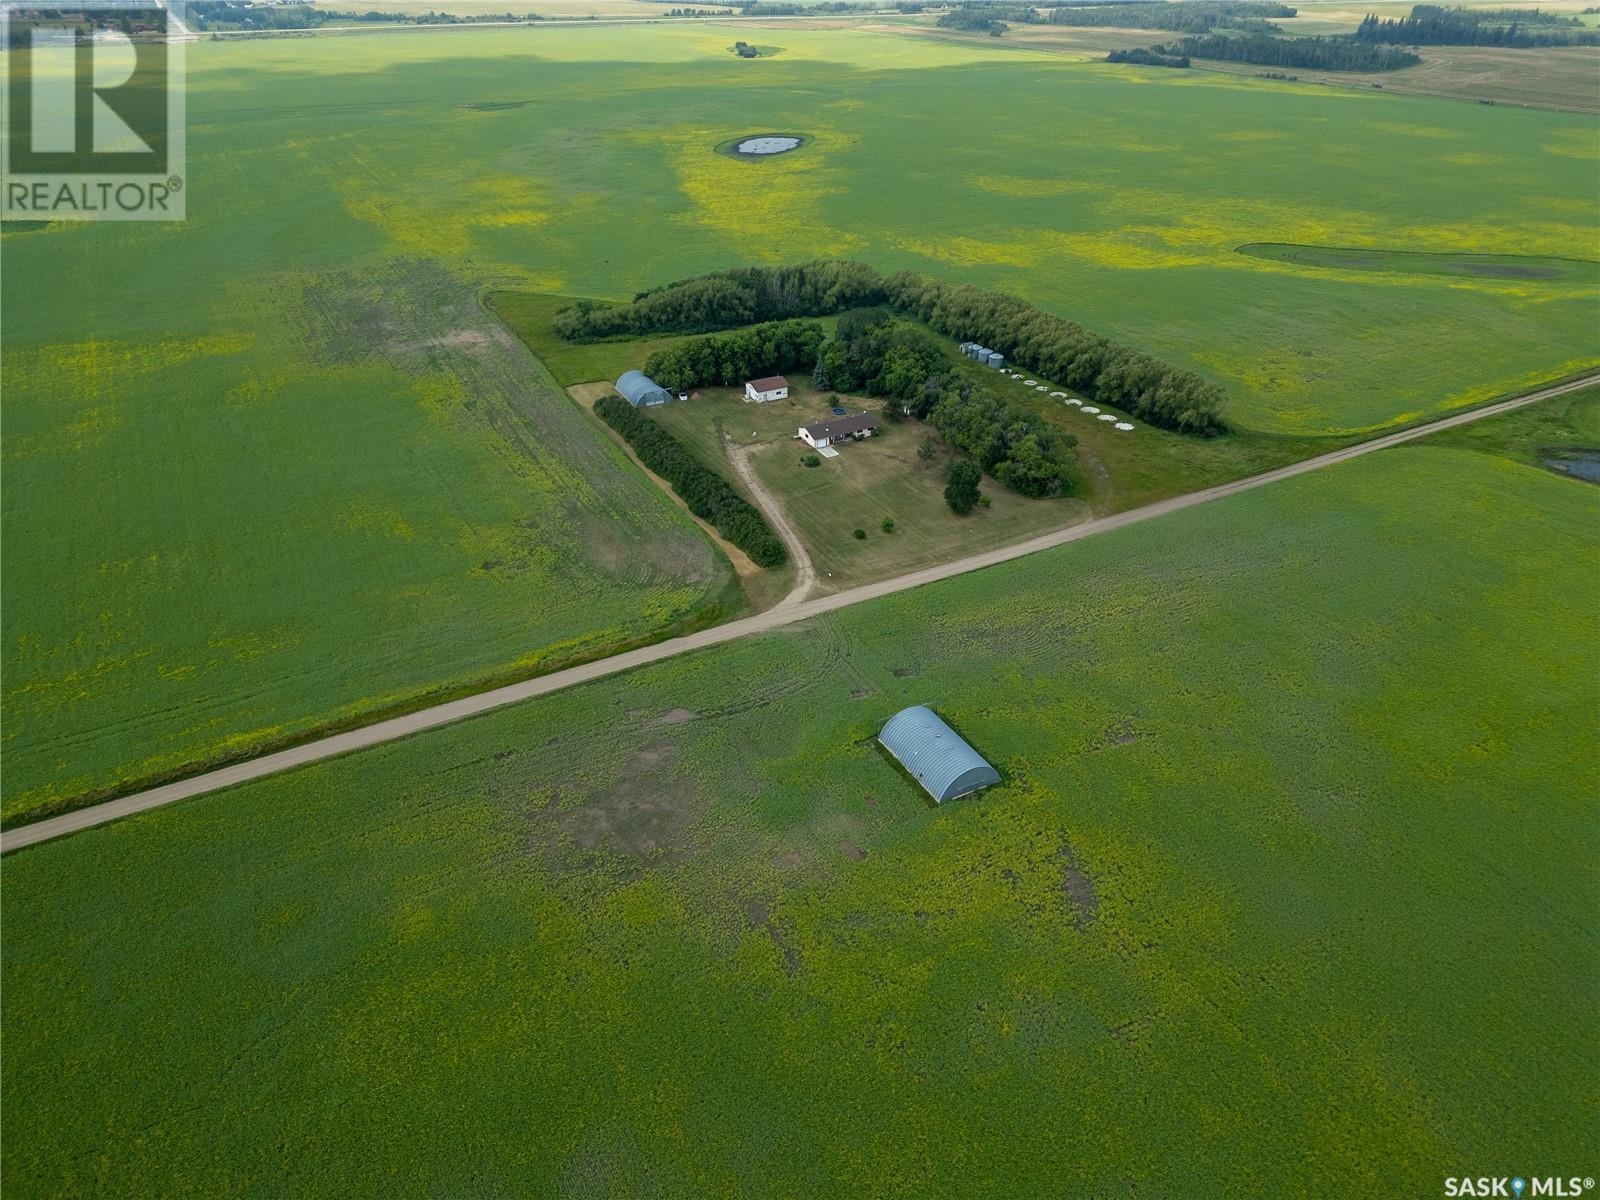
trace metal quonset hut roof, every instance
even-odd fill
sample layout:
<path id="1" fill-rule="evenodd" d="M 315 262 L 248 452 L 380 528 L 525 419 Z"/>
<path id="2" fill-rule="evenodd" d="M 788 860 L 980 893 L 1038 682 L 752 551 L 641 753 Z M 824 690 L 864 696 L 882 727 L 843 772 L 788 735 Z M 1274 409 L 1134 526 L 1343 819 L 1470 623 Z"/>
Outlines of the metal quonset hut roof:
<path id="1" fill-rule="evenodd" d="M 918 781 L 939 804 L 1000 782 L 999 773 L 936 714 L 925 706 L 913 706 L 900 711 L 886 723 L 879 735 L 880 742 Z"/>
<path id="2" fill-rule="evenodd" d="M 624 373 L 615 384 L 617 392 L 636 407 L 665 403 L 673 399 L 672 395 L 650 378 L 637 370 L 631 370 Z"/>

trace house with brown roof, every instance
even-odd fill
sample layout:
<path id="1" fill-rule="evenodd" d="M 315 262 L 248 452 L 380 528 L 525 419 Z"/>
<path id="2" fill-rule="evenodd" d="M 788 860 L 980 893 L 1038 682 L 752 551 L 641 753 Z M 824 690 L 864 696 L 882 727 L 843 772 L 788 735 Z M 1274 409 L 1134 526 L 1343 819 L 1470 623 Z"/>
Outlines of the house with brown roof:
<path id="1" fill-rule="evenodd" d="M 834 418 L 800 427 L 796 436 L 819 450 L 843 440 L 862 440 L 873 435 L 879 427 L 879 421 L 873 414 L 863 411 L 859 413 Z"/>

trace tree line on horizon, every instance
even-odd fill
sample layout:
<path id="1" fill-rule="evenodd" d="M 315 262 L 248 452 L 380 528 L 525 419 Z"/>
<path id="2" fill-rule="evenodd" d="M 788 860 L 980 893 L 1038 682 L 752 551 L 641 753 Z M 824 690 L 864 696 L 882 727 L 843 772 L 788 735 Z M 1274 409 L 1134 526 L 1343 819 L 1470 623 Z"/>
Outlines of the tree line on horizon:
<path id="1" fill-rule="evenodd" d="M 1535 9 L 1524 12 L 1516 9 L 1482 10 L 1419 4 L 1405 18 L 1383 19 L 1368 13 L 1353 36 L 1355 40 L 1371 43 L 1409 45 L 1465 45 L 1534 48 L 1554 46 L 1600 44 L 1600 30 L 1590 29 L 1577 19 Z"/>
<path id="2" fill-rule="evenodd" d="M 1419 64 L 1422 60 L 1418 55 L 1394 46 L 1357 41 L 1347 37 L 1311 37 L 1281 38 L 1263 34 L 1236 36 L 1215 33 L 1203 36 L 1190 36 L 1175 42 L 1150 46 L 1148 52 L 1159 58 L 1192 58 L 1241 62 L 1256 65 L 1337 71 L 1369 72 L 1395 70 Z M 1133 61 L 1127 58 L 1113 59 L 1108 55 L 1107 61 Z"/>
<path id="3" fill-rule="evenodd" d="M 1044 23 L 1076 27 L 1108 27 L 1161 30 L 1183 33 L 1208 33 L 1215 29 L 1229 29 L 1246 32 L 1281 32 L 1272 19 L 1296 17 L 1297 8 L 1266 0 L 1144 0 L 1137 3 L 1118 2 L 1081 6 L 1065 6 L 1048 9 L 1043 17 Z"/>

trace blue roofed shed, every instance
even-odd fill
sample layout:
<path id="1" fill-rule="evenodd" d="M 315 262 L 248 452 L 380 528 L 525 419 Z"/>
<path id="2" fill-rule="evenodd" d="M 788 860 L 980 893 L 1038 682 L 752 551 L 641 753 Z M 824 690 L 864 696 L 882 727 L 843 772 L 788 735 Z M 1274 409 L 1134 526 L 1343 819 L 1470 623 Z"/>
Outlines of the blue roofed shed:
<path id="1" fill-rule="evenodd" d="M 913 706 L 900 711 L 886 723 L 879 735 L 880 743 L 929 793 L 938 804 L 955 799 L 1000 782 L 999 773 L 933 711 L 924 706 Z"/>
<path id="2" fill-rule="evenodd" d="M 629 370 L 620 377 L 615 386 L 618 393 L 636 407 L 650 406 L 665 403 L 673 399 L 673 395 L 639 370 Z"/>

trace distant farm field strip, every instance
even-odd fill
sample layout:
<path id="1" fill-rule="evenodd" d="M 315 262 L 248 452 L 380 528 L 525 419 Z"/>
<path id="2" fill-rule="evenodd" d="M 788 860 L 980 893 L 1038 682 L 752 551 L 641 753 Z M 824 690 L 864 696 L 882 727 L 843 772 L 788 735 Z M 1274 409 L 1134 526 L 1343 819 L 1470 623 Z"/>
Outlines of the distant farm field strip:
<path id="1" fill-rule="evenodd" d="M 1581 283 L 1592 287 L 1600 283 L 1600 261 L 1555 257 L 1423 252 L 1267 243 L 1254 243 L 1238 247 L 1239 254 L 1273 261 L 1340 270 L 1377 271 L 1477 278 Z"/>

